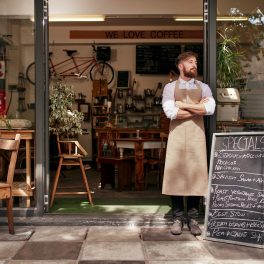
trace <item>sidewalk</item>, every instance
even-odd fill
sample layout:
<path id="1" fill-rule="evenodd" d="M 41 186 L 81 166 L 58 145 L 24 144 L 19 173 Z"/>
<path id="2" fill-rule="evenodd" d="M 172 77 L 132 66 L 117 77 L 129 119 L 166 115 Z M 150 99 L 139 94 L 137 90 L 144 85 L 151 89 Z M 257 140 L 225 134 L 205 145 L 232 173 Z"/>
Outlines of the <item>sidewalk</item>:
<path id="1" fill-rule="evenodd" d="M 46 263 L 54 264 L 58 263 L 63 264 L 141 264 L 195 264 L 250 264 L 252 263 L 259 264 L 264 262 L 264 250 L 255 248 L 203 240 L 202 236 L 194 237 L 190 233 L 185 226 L 182 236 L 174 236 L 170 234 L 169 227 L 165 224 L 152 226 L 148 225 L 142 226 L 135 225 L 133 221 L 127 221 L 127 226 L 102 226 L 78 225 L 74 226 L 74 221 L 72 225 L 50 226 L 39 226 L 37 225 L 31 226 L 28 222 L 26 226 L 22 226 L 18 223 L 15 227 L 16 235 L 8 235 L 7 226 L 0 226 L 0 264 L 25 264 L 41 264 Z"/>

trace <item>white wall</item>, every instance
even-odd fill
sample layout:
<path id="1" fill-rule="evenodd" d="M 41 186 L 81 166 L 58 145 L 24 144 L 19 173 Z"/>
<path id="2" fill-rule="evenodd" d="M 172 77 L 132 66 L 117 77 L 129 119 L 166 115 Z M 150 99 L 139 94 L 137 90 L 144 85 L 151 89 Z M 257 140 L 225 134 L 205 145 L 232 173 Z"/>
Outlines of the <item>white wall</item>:
<path id="1" fill-rule="evenodd" d="M 108 45 L 111 47 L 112 57 L 110 63 L 116 71 L 121 70 L 129 70 L 131 73 L 131 80 L 136 79 L 136 84 L 134 88 L 135 93 L 142 94 L 144 93 L 144 89 L 156 89 L 159 82 L 162 82 L 163 86 L 169 81 L 169 76 L 165 75 L 141 75 L 135 73 L 136 67 L 136 44 L 143 43 L 158 43 L 195 42 L 203 40 L 186 39 L 188 40 L 161 40 L 157 41 L 152 39 L 148 40 L 133 40 L 135 39 L 127 40 L 120 39 L 114 40 L 106 39 L 84 40 L 86 39 L 73 40 L 69 38 L 69 31 L 75 29 L 84 30 L 88 27 L 73 27 L 51 26 L 49 30 L 50 50 L 54 54 L 53 58 L 55 62 L 60 61 L 66 58 L 66 54 L 62 49 L 77 49 L 80 56 L 89 56 L 93 53 L 90 44 L 94 42 L 99 45 Z M 25 73 L 26 72 L 26 68 L 34 59 L 34 35 L 31 26 L 21 26 L 20 30 L 21 40 L 21 49 L 20 70 Z M 92 83 L 90 80 L 70 80 L 69 83 L 73 85 L 76 95 L 81 92 L 86 95 L 87 101 L 91 103 Z M 28 83 L 27 86 L 26 103 L 31 103 L 35 101 L 35 96 L 34 87 Z M 129 30 L 158 30 L 156 28 L 147 26 L 149 27 L 130 27 Z M 163 27 L 165 26 L 157 28 L 160 30 L 176 30 L 180 28 L 176 27 Z M 128 28 L 120 26 L 121 27 L 110 27 L 109 30 L 128 30 Z M 93 27 L 89 27 L 89 30 L 106 30 L 109 28 Z M 182 27 L 179 29 L 192 29 L 201 30 L 201 27 Z M 115 81 L 109 87 L 115 92 Z M 29 114 L 26 112 L 21 116 L 29 118 Z"/>

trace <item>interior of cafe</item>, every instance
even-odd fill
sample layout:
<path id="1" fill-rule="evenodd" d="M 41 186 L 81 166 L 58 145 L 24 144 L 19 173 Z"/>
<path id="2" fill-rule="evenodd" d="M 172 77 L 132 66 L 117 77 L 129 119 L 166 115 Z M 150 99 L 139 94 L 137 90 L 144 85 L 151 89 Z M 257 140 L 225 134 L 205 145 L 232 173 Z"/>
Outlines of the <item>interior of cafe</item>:
<path id="1" fill-rule="evenodd" d="M 170 121 L 164 114 L 162 108 L 162 93 L 165 85 L 177 79 L 179 73 L 175 65 L 175 59 L 181 52 L 192 51 L 198 54 L 198 79 L 205 82 L 210 67 L 216 67 L 216 86 L 211 88 L 217 104 L 215 116 L 211 121 L 217 132 L 264 131 L 264 2 L 260 0 L 216 0 L 216 60 L 214 66 L 208 65 L 204 51 L 211 48 L 204 27 L 207 9 L 207 1 L 199 0 L 192 1 L 172 0 L 163 1 L 153 0 L 115 1 L 48 0 L 48 8 L 44 5 L 44 19 L 48 20 L 44 38 L 48 44 L 40 51 L 36 34 L 40 29 L 34 0 L 0 0 L 0 138 L 14 138 L 17 133 L 22 134 L 13 183 L 14 208 L 18 215 L 34 214 L 34 209 L 43 206 L 40 213 L 103 213 L 164 214 L 170 211 L 170 200 L 161 194 L 162 180 Z M 42 136 L 38 135 L 38 119 L 42 112 L 37 102 L 43 99 L 49 107 L 42 109 L 47 115 L 45 132 L 48 139 L 48 149 L 42 150 Z M 9 159 L 1 154 L 0 171 L 0 180 L 4 181 Z M 40 75 L 46 76 L 45 89 L 41 90 L 38 79 Z M 40 182 L 38 174 L 42 169 L 42 165 L 48 168 Z M 38 67 L 40 59 L 45 61 L 46 73 Z M 38 153 L 47 158 L 40 165 Z M 231 73 L 224 67 L 230 61 Z M 209 154 L 211 145 L 207 147 Z M 0 210 L 3 204 L 0 200 Z"/>

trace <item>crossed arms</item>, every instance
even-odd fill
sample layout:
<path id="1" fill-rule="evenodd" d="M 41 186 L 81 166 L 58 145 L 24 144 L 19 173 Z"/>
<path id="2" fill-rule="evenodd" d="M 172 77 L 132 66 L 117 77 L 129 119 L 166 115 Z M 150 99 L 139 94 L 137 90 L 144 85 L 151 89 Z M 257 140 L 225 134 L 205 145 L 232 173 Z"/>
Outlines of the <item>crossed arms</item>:
<path id="1" fill-rule="evenodd" d="M 205 97 L 201 99 L 199 103 L 195 104 L 191 103 L 187 103 L 179 101 L 174 102 L 179 109 L 177 115 L 177 119 L 186 119 L 192 117 L 196 115 L 205 115 L 206 113 L 206 109 L 204 105 L 204 103 L 208 102 L 209 101 L 209 97 Z"/>

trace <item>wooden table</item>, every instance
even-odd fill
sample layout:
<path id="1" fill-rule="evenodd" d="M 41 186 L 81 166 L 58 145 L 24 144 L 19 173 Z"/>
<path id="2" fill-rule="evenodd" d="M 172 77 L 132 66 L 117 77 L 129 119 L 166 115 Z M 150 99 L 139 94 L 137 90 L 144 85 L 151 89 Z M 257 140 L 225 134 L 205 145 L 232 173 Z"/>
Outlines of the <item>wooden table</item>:
<path id="1" fill-rule="evenodd" d="M 30 198 L 33 194 L 33 192 L 31 188 L 31 181 L 32 183 L 31 174 L 31 141 L 33 137 L 35 131 L 34 130 L 22 129 L 11 129 L 13 130 L 5 129 L 0 129 L 0 138 L 7 139 L 14 139 L 16 134 L 20 134 L 21 136 L 21 140 L 25 140 L 26 144 L 26 179 L 25 183 L 14 183 L 13 197 L 14 196 L 26 196 L 26 206 L 30 208 Z"/>
<path id="2" fill-rule="evenodd" d="M 103 155 L 102 150 L 102 146 L 104 142 L 108 140 L 110 135 L 113 140 L 121 138 L 128 138 L 132 137 L 132 138 L 136 137 L 138 129 L 134 128 L 118 128 L 114 127 L 116 128 L 95 128 L 97 140 L 97 148 L 98 154 L 97 152 L 97 157 L 102 157 Z M 159 139 L 160 135 L 161 132 L 168 133 L 168 130 L 164 129 L 141 129 L 139 133 L 140 133 L 140 137 L 147 138 L 154 138 Z"/>
<path id="3" fill-rule="evenodd" d="M 145 183 L 144 176 L 144 150 L 147 149 L 160 149 L 162 144 L 160 138 L 120 138 L 115 140 L 117 148 L 119 149 L 120 153 L 120 158 L 122 158 L 124 149 L 134 149 L 135 157 L 135 188 L 138 192 L 144 190 Z"/>

